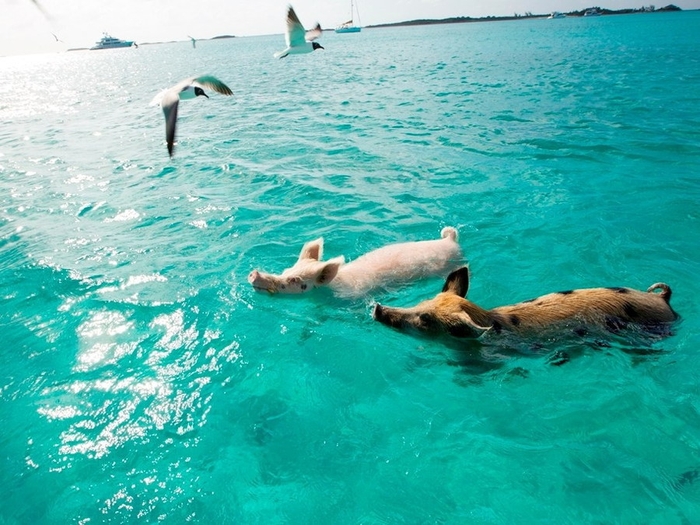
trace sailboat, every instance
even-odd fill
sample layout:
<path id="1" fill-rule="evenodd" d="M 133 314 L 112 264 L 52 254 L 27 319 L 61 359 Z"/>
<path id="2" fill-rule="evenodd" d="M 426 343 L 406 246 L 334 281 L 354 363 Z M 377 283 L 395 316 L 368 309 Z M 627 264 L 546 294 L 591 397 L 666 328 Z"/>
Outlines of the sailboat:
<path id="1" fill-rule="evenodd" d="M 350 13 L 350 19 L 342 24 L 335 28 L 335 33 L 356 33 L 361 31 L 361 26 L 354 24 L 354 14 L 357 13 L 358 23 L 359 21 L 359 11 L 355 5 L 353 0 L 351 0 Z"/>

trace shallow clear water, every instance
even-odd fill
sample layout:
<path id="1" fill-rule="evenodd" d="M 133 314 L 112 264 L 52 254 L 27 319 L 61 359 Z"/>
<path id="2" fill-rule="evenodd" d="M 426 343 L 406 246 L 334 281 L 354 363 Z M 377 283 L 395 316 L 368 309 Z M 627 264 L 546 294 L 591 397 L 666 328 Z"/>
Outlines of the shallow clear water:
<path id="1" fill-rule="evenodd" d="M 0 281 L 2 285 L 0 399 L 0 523 L 200 522 L 205 523 L 691 523 L 700 520 L 699 283 L 700 266 L 700 12 L 368 30 L 358 35 L 323 35 L 324 52 L 277 61 L 270 56 L 283 45 L 279 36 L 151 46 L 121 50 L 0 59 Z M 471 299 L 487 308 L 576 287 L 672 285 L 674 307 L 683 317 L 673 336 L 646 347 L 615 340 L 608 348 L 552 338 L 538 353 L 515 352 L 499 346 L 464 346 L 397 333 L 370 319 L 374 301 L 403 307 L 434 295 L 443 285 L 437 278 L 355 300 L 342 300 L 325 291 L 298 298 L 257 294 L 245 280 L 252 268 L 278 272 L 294 263 L 303 242 L 324 235 L 326 255 L 351 258 L 388 243 L 433 238 L 447 225 L 455 226 L 472 271 Z M 219 76 L 236 94 L 182 102 L 175 158 L 167 159 L 162 112 L 147 105 L 160 89 L 202 72 Z M 549 363 L 558 350 L 573 358 L 561 367 Z"/>

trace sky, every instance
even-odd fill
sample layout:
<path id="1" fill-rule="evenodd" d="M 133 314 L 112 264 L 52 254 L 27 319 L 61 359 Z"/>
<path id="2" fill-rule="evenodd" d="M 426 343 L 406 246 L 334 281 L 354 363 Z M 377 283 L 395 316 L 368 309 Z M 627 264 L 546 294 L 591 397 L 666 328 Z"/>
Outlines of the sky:
<path id="1" fill-rule="evenodd" d="M 177 40 L 188 40 L 187 35 L 202 39 L 221 35 L 252 36 L 284 33 L 287 0 L 36 0 L 41 9 L 31 0 L 0 0 L 0 56 L 64 51 L 69 48 L 90 47 L 106 32 L 118 38 L 144 43 Z M 556 10 L 566 12 L 596 6 L 612 9 L 633 8 L 651 4 L 636 0 L 356 0 L 362 25 L 371 25 L 424 18 L 507 16 L 528 12 L 545 14 Z M 318 21 L 325 28 L 333 28 L 348 18 L 351 0 L 293 0 L 292 4 L 303 24 L 308 28 Z M 670 0 L 654 5 L 658 8 L 672 3 L 684 9 L 700 9 L 700 0 Z M 57 42 L 52 33 L 62 41 Z"/>

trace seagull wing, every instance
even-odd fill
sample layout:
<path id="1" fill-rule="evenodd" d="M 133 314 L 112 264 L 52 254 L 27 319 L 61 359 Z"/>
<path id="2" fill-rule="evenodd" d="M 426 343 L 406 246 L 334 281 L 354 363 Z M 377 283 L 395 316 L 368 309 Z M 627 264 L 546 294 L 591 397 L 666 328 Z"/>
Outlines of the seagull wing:
<path id="1" fill-rule="evenodd" d="M 306 41 L 306 32 L 303 26 L 299 20 L 293 8 L 290 6 L 288 10 L 287 19 L 286 43 L 288 47 L 303 46 Z"/>
<path id="2" fill-rule="evenodd" d="M 170 89 L 164 89 L 156 95 L 155 96 L 149 104 L 149 106 L 153 106 L 160 105 L 165 95 L 169 90 Z"/>
<path id="3" fill-rule="evenodd" d="M 313 29 L 306 32 L 305 36 L 305 40 L 309 42 L 310 42 L 318 38 L 322 35 L 322 29 L 319 23 L 317 23 L 317 24 Z"/>
<path id="4" fill-rule="evenodd" d="M 166 127 L 166 138 L 169 155 L 172 157 L 174 145 L 179 102 L 179 93 L 171 89 L 165 93 L 161 101 L 161 106 L 165 117 Z"/>
<path id="5" fill-rule="evenodd" d="M 193 82 L 199 85 L 204 88 L 208 88 L 223 95 L 231 95 L 233 94 L 230 88 L 225 84 L 221 81 L 215 77 L 210 75 L 205 75 L 192 79 L 192 83 Z"/>
<path id="6" fill-rule="evenodd" d="M 37 7 L 46 18 L 50 18 L 47 13 L 46 11 L 38 0 L 31 0 L 33 4 Z"/>

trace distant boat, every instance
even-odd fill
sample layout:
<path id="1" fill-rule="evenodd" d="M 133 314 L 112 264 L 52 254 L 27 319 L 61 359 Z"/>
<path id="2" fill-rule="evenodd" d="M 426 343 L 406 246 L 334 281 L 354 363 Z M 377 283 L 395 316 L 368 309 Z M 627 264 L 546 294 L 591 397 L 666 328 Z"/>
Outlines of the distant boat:
<path id="1" fill-rule="evenodd" d="M 586 17 L 597 16 L 601 16 L 601 14 L 597 9 L 593 8 L 585 11 L 583 16 Z"/>
<path id="2" fill-rule="evenodd" d="M 126 47 L 130 47 L 135 43 L 132 41 L 126 41 L 115 38 L 111 36 L 107 33 L 103 33 L 102 39 L 95 44 L 90 50 L 109 49 Z"/>
<path id="3" fill-rule="evenodd" d="M 566 15 L 560 12 L 556 11 L 553 11 L 548 18 L 549 19 L 557 19 L 566 18 Z"/>
<path id="4" fill-rule="evenodd" d="M 357 13 L 358 23 L 359 21 L 359 12 L 354 4 L 353 0 L 351 0 L 350 13 L 350 19 L 342 24 L 335 28 L 335 33 L 356 33 L 361 31 L 361 26 L 354 24 L 354 14 Z"/>

